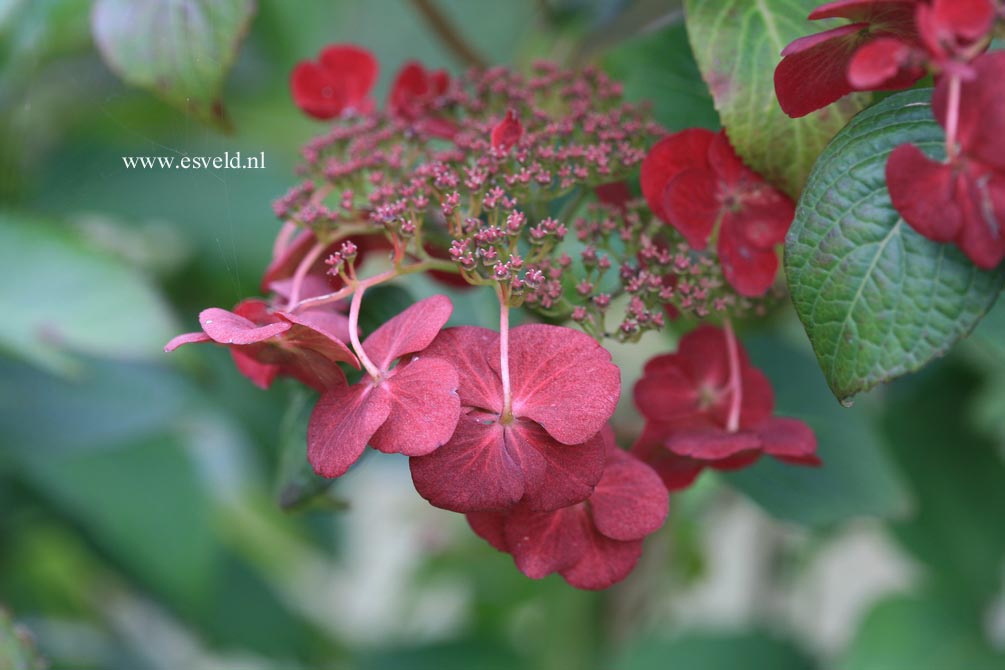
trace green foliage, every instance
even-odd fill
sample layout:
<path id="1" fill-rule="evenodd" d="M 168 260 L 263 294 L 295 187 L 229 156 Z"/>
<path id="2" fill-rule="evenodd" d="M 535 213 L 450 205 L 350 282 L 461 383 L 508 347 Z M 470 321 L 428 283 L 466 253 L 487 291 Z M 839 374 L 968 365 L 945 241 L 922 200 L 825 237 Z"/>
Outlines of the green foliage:
<path id="1" fill-rule="evenodd" d="M 738 668 L 745 670 L 810 670 L 815 666 L 809 658 L 790 643 L 765 635 L 754 633 L 735 635 L 705 633 L 689 635 L 668 641 L 653 640 L 645 641 L 632 648 L 621 660 L 617 667 L 623 670 L 662 670 L 668 668 L 676 668 L 700 670 L 734 670 Z"/>
<path id="2" fill-rule="evenodd" d="M 861 516 L 892 517 L 902 516 L 908 507 L 908 496 L 895 466 L 886 454 L 872 415 L 867 407 L 844 409 L 833 402 L 826 386 L 820 378 L 812 356 L 773 337 L 764 336 L 745 339 L 752 361 L 767 374 L 775 388 L 777 414 L 784 416 L 792 416 L 808 423 L 815 431 L 823 466 L 818 468 L 794 467 L 766 457 L 752 467 L 728 474 L 726 478 L 775 517 L 812 526 L 822 526 Z"/>
<path id="3" fill-rule="evenodd" d="M 808 181 L 786 242 L 785 267 L 793 300 L 832 391 L 842 402 L 876 385 L 920 368 L 946 351 L 972 329 L 995 300 L 1005 280 L 1005 270 L 990 272 L 977 269 L 955 246 L 928 241 L 909 227 L 892 207 L 885 183 L 885 163 L 890 152 L 901 143 L 912 142 L 937 157 L 945 140 L 930 111 L 931 90 L 912 90 L 891 97 L 857 116 L 828 146 Z"/>
<path id="4" fill-rule="evenodd" d="M 50 369 L 67 371 L 73 366 L 66 352 L 77 352 L 97 356 L 106 355 L 134 359 L 160 355 L 164 344 L 177 327 L 165 303 L 149 280 L 141 273 L 109 254 L 95 249 L 80 236 L 46 221 L 0 212 L 0 310 L 19 317 L 0 321 L 0 348 Z"/>
<path id="5" fill-rule="evenodd" d="M 779 107 L 774 91 L 773 79 L 780 52 L 791 40 L 823 30 L 827 26 L 805 18 L 820 3 L 816 0 L 688 0 L 685 4 L 688 35 L 699 66 L 733 145 L 745 162 L 794 198 L 799 194 L 812 166 L 829 140 L 866 104 L 867 98 L 860 95 L 848 96 L 829 107 L 799 119 L 790 119 Z"/>
<path id="6" fill-rule="evenodd" d="M 152 91 L 168 102 L 200 120 L 224 130 L 230 130 L 230 122 L 221 98 L 221 88 L 255 12 L 255 0 L 216 0 L 212 3 L 193 0 L 97 0 L 92 15 L 93 32 L 104 59 L 126 82 Z"/>

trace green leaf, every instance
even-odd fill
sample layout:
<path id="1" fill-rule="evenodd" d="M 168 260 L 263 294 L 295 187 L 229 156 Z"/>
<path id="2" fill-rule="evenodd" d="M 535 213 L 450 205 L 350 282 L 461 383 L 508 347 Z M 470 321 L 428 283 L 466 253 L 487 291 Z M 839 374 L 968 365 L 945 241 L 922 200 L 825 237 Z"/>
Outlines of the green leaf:
<path id="1" fill-rule="evenodd" d="M 47 666 L 37 653 L 32 640 L 26 629 L 15 624 L 4 609 L 0 606 L 0 670 L 41 670 Z"/>
<path id="2" fill-rule="evenodd" d="M 164 343 L 177 331 L 167 307 L 156 290 L 144 276 L 114 257 L 90 248 L 83 240 L 61 228 L 34 220 L 19 219 L 0 212 L 0 312 L 17 317 L 0 320 L 0 347 L 48 369 L 66 371 L 73 367 L 68 351 L 121 358 L 136 358 L 162 355 Z"/>
<path id="3" fill-rule="evenodd" d="M 926 670 L 997 670 L 1005 666 L 1005 654 L 994 652 L 982 638 L 978 617 L 959 612 L 948 603 L 929 594 L 917 596 L 896 596 L 880 602 L 864 619 L 842 662 L 837 665 L 842 670 L 891 670 L 895 669 Z"/>
<path id="4" fill-rule="evenodd" d="M 825 22 L 810 22 L 805 18 L 821 2 L 814 0 L 686 0 L 686 23 L 691 45 L 704 78 L 710 89 L 722 121 L 737 152 L 747 164 L 795 198 L 799 193 L 814 162 L 827 143 L 869 99 L 861 94 L 847 96 L 829 107 L 799 119 L 792 119 L 783 113 L 774 94 L 773 77 L 782 49 L 793 40 L 831 27 Z"/>
<path id="5" fill-rule="evenodd" d="M 788 465 L 771 458 L 763 458 L 754 466 L 725 475 L 727 480 L 750 497 L 774 517 L 811 526 L 823 526 L 862 516 L 894 517 L 903 515 L 909 509 L 909 498 L 896 466 L 886 453 L 868 407 L 842 408 L 834 403 L 810 353 L 788 345 L 775 337 L 752 337 L 744 341 L 754 363 L 768 375 L 775 389 L 777 414 L 802 419 L 813 428 L 818 440 L 818 451 L 824 466 L 811 468 Z"/>
<path id="6" fill-rule="evenodd" d="M 626 98 L 633 101 L 643 100 L 652 101 L 654 119 L 672 132 L 695 126 L 717 129 L 719 122 L 710 93 L 702 80 L 687 41 L 684 25 L 675 25 L 653 33 L 634 38 L 619 45 L 604 56 L 603 63 L 609 74 L 623 85 Z"/>
<path id="7" fill-rule="evenodd" d="M 667 641 L 652 640 L 639 643 L 630 649 L 616 666 L 622 670 L 664 670 L 668 668 L 678 668 L 690 670 L 780 670 L 811 670 L 815 666 L 810 659 L 791 644 L 762 634 L 750 633 L 735 635 L 702 633 L 690 635 Z"/>
<path id="8" fill-rule="evenodd" d="M 885 183 L 885 163 L 890 152 L 901 143 L 911 142 L 938 158 L 945 139 L 930 110 L 931 89 L 902 92 L 861 113 L 830 144 L 815 167 L 800 202 L 786 241 L 785 265 L 792 298 L 833 393 L 845 403 L 856 393 L 917 369 L 944 353 L 959 339 L 970 332 L 993 303 L 1005 279 L 1005 268 L 992 272 L 978 270 L 954 245 L 931 242 L 914 231 L 893 209 Z"/>
<path id="9" fill-rule="evenodd" d="M 220 97 L 223 81 L 234 60 L 256 9 L 255 0 L 97 0 L 92 15 L 92 28 L 96 42 L 105 61 L 126 82 L 152 91 L 168 102 L 201 120 L 224 130 L 230 130 L 230 122 Z"/>
<path id="10" fill-rule="evenodd" d="M 959 600 L 968 604 L 973 611 L 983 611 L 1001 588 L 1002 565 L 1005 558 L 1005 526 L 1000 515 L 1005 508 L 1005 466 L 993 440 L 974 432 L 969 423 L 968 411 L 984 380 L 967 369 L 947 362 L 933 368 L 911 384 L 895 385 L 895 402 L 891 403 L 885 425 L 893 453 L 915 494 L 916 507 L 909 519 L 892 525 L 895 537 L 929 568 L 927 574 L 932 583 Z"/>

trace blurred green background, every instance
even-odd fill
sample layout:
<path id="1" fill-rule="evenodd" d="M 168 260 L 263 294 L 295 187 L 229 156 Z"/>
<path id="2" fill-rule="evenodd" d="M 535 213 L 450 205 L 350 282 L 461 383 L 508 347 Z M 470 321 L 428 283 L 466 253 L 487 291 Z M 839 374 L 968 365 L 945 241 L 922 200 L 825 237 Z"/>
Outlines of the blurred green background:
<path id="1" fill-rule="evenodd" d="M 254 296 L 277 229 L 270 202 L 292 185 L 300 145 L 325 127 L 302 116 L 289 99 L 287 77 L 294 64 L 333 42 L 354 42 L 374 51 L 382 66 L 376 98 L 383 101 L 395 70 L 408 58 L 460 73 L 465 66 L 416 3 L 403 0 L 261 1 L 222 91 L 234 134 L 220 132 L 113 74 L 93 44 L 88 0 L 0 0 L 0 601 L 54 668 L 160 669 L 392 668 L 984 670 L 1005 668 L 1005 313 L 1001 306 L 948 358 L 842 409 L 829 393 L 791 309 L 744 330 L 744 342 L 775 384 L 780 412 L 804 418 L 817 430 L 826 467 L 814 471 L 767 462 L 730 476 L 705 475 L 697 487 L 674 497 L 668 526 L 649 540 L 642 563 L 628 580 L 604 593 L 578 593 L 555 576 L 535 583 L 468 531 L 462 517 L 429 507 L 412 489 L 405 458 L 366 459 L 335 485 L 292 511 L 280 509 L 279 493 L 318 487 L 303 471 L 306 395 L 285 383 L 261 392 L 236 373 L 225 350 L 206 346 L 164 355 L 161 347 L 173 334 L 195 329 L 198 310 Z M 691 56 L 678 4 L 664 0 L 437 0 L 433 5 L 487 62 L 522 67 L 537 58 L 598 63 L 624 82 L 627 98 L 652 101 L 655 116 L 668 128 L 717 127 L 718 120 Z M 266 155 L 265 170 L 126 170 L 122 155 L 215 156 L 227 151 Z M 672 347 L 673 334 L 614 350 L 629 389 L 647 356 Z M 0 670 L 33 666 L 29 645 L 0 612 Z M 459 322 L 484 320 L 477 293 L 457 296 Z M 627 394 L 615 422 L 626 437 L 641 429 Z M 391 290 L 370 309 L 397 309 L 404 294 Z M 413 299 L 433 290 L 420 280 L 405 287 Z"/>

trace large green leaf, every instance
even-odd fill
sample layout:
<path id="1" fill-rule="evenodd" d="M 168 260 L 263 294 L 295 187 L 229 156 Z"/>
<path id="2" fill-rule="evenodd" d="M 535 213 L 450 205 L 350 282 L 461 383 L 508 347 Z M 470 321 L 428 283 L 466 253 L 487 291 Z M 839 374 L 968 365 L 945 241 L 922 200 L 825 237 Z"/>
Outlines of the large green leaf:
<path id="1" fill-rule="evenodd" d="M 0 347 L 50 369 L 64 370 L 73 367 L 67 351 L 124 358 L 136 358 L 162 354 L 163 345 L 177 329 L 166 305 L 150 282 L 141 274 L 113 256 L 94 250 L 78 237 L 65 230 L 34 219 L 26 220 L 0 212 L 0 312 L 8 316 L 0 321 Z"/>
<path id="2" fill-rule="evenodd" d="M 916 383 L 895 385 L 896 397 L 887 414 L 886 426 L 893 454 L 915 493 L 916 508 L 910 518 L 893 525 L 894 534 L 901 543 L 928 567 L 928 575 L 933 584 L 969 606 L 975 612 L 984 610 L 1001 587 L 1002 566 L 1005 562 L 1005 527 L 1001 516 L 1005 506 L 1005 465 L 993 441 L 975 432 L 969 424 L 968 410 L 982 385 L 982 378 L 947 362 L 927 371 Z"/>
<path id="3" fill-rule="evenodd" d="M 702 80 L 687 41 L 686 33 L 682 24 L 677 24 L 653 33 L 637 37 L 618 45 L 603 57 L 604 67 L 615 79 L 623 84 L 625 95 L 629 100 L 646 100 L 652 102 L 655 120 L 672 132 L 695 126 L 717 128 L 719 122 L 710 93 Z"/>
<path id="4" fill-rule="evenodd" d="M 826 23 L 808 21 L 806 17 L 819 4 L 819 0 L 686 0 L 686 24 L 693 51 L 731 141 L 745 162 L 791 195 L 797 197 L 815 160 L 827 143 L 868 100 L 860 94 L 848 96 L 827 108 L 798 119 L 791 119 L 781 111 L 774 92 L 773 76 L 783 48 L 794 39 L 828 28 Z"/>
<path id="5" fill-rule="evenodd" d="M 1005 270 L 990 272 L 978 270 L 954 245 L 933 243 L 915 232 L 893 209 L 885 183 L 885 163 L 890 152 L 901 143 L 912 142 L 934 157 L 940 157 L 944 141 L 942 130 L 933 119 L 930 108 L 931 90 L 914 90 L 894 95 L 857 116 L 832 142 L 817 163 L 804 192 L 786 242 L 785 265 L 793 301 L 833 393 L 843 401 L 878 384 L 917 369 L 944 353 L 960 338 L 969 332 L 993 303 L 1005 279 Z"/>
<path id="6" fill-rule="evenodd" d="M 224 129 L 229 129 L 229 121 L 220 96 L 223 81 L 235 59 L 240 43 L 248 29 L 256 7 L 254 0 L 97 0 L 92 15 L 92 27 L 96 42 L 106 62 L 128 83 L 153 91 L 168 102 L 182 109 L 203 121 Z"/>
<path id="7" fill-rule="evenodd" d="M 664 670 L 668 668 L 679 668 L 683 670 L 804 670 L 810 670 L 815 666 L 810 658 L 790 643 L 758 633 L 749 633 L 736 635 L 703 633 L 690 635 L 667 641 L 651 640 L 638 643 L 628 650 L 616 667 L 622 670 Z"/>
<path id="8" fill-rule="evenodd" d="M 746 338 L 745 343 L 754 363 L 768 375 L 775 388 L 777 414 L 785 416 L 793 416 L 805 421 L 814 429 L 823 466 L 814 468 L 792 466 L 767 458 L 748 468 L 727 475 L 727 479 L 775 517 L 812 526 L 822 526 L 861 516 L 897 517 L 908 510 L 909 499 L 896 467 L 884 449 L 867 406 L 842 409 L 833 400 L 810 354 L 786 344 L 777 337 Z"/>
<path id="9" fill-rule="evenodd" d="M 995 652 L 981 636 L 979 617 L 969 616 L 930 594 L 917 596 L 896 596 L 883 601 L 867 615 L 838 667 L 842 670 L 998 670 L 1005 666 L 1005 654 Z"/>

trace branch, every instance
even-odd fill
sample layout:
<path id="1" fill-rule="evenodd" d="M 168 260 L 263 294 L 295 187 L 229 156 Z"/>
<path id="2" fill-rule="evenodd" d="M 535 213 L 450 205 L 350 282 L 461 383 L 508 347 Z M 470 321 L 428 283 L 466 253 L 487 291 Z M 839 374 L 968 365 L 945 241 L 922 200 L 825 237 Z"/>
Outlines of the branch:
<path id="1" fill-rule="evenodd" d="M 436 5 L 433 0 L 412 0 L 412 3 L 427 24 L 456 58 L 466 65 L 483 69 L 487 68 L 487 62 L 464 38 L 451 22 Z"/>

